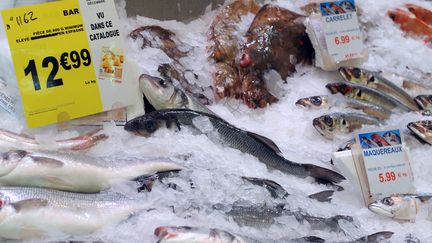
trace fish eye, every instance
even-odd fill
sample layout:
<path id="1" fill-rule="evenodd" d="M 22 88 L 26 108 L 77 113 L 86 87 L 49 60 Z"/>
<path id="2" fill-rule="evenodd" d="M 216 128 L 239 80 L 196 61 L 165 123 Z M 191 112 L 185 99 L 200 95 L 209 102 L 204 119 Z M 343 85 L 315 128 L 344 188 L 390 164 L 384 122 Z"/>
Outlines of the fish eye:
<path id="1" fill-rule="evenodd" d="M 358 79 L 361 77 L 361 70 L 358 68 L 353 68 L 352 73 L 353 76 Z"/>
<path id="2" fill-rule="evenodd" d="M 156 122 L 149 120 L 151 121 L 147 121 L 144 123 L 144 127 L 147 132 L 152 133 L 157 130 L 157 127 Z"/>
<path id="3" fill-rule="evenodd" d="M 166 86 L 166 81 L 162 79 L 161 80 L 160 78 L 159 83 L 162 87 L 166 87 L 167 85 Z"/>
<path id="4" fill-rule="evenodd" d="M 318 96 L 313 96 L 315 97 L 311 97 L 311 100 L 312 104 L 317 105 L 321 105 L 322 101 L 320 97 Z"/>
<path id="5" fill-rule="evenodd" d="M 342 119 L 342 125 L 345 126 L 347 125 L 347 123 L 345 119 Z"/>
<path id="6" fill-rule="evenodd" d="M 331 126 L 333 126 L 333 119 L 329 116 L 325 116 L 324 119 L 324 123 L 325 121 L 326 125 Z"/>
<path id="7" fill-rule="evenodd" d="M 382 203 L 388 206 L 390 206 L 394 205 L 394 203 L 393 199 L 392 199 L 389 197 L 385 198 L 382 200 Z"/>
<path id="8" fill-rule="evenodd" d="M 362 96 L 362 92 L 360 89 L 357 93 L 357 97 L 361 98 Z"/>
<path id="9" fill-rule="evenodd" d="M 370 82 L 374 82 L 375 81 L 375 77 L 373 76 L 371 76 L 369 80 Z"/>

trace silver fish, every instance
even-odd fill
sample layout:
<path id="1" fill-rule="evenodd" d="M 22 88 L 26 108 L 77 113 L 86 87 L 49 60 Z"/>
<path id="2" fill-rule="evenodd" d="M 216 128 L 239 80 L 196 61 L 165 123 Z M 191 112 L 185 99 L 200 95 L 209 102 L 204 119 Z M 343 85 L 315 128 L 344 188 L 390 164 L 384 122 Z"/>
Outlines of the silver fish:
<path id="1" fill-rule="evenodd" d="M 0 188 L 0 200 L 1 204 L 0 217 L 0 237 L 8 239 L 20 239 L 18 240 L 46 237 L 53 234 L 70 235 L 77 235 L 88 234 L 100 229 L 105 226 L 115 224 L 144 209 L 140 202 L 137 200 L 129 198 L 122 194 L 111 192 L 102 192 L 98 194 L 83 194 L 66 192 L 46 189 L 19 187 L 8 187 L 6 188 Z"/>
<path id="2" fill-rule="evenodd" d="M 345 98 L 341 100 L 337 100 L 337 99 L 331 96 L 313 96 L 309 97 L 300 99 L 296 102 L 297 107 L 298 106 L 317 109 L 324 108 L 330 108 L 333 106 L 352 108 L 354 109 L 361 110 L 365 113 L 369 115 L 383 120 L 389 118 L 391 114 L 391 111 L 381 106 L 368 102 L 362 100 L 358 100 L 349 98 Z"/>
<path id="3" fill-rule="evenodd" d="M 404 220 L 412 220 L 416 218 L 421 203 L 428 201 L 432 198 L 432 194 L 402 194 L 400 195 L 395 195 L 383 198 L 372 203 L 368 206 L 369 210 L 379 215 L 395 219 Z"/>
<path id="4" fill-rule="evenodd" d="M 407 126 L 414 134 L 414 135 L 422 141 L 427 143 L 430 145 L 432 145 L 432 120 L 424 120 L 422 121 L 418 121 L 409 123 Z"/>
<path id="5" fill-rule="evenodd" d="M 154 232 L 155 236 L 159 238 L 158 243 L 204 243 L 208 242 L 221 243 L 247 243 L 242 238 L 234 234 L 224 230 L 216 229 L 207 229 L 194 227 L 184 226 L 176 227 L 163 226 L 156 228 Z"/>
<path id="6" fill-rule="evenodd" d="M 366 125 L 374 125 L 378 126 L 382 123 L 378 120 L 371 117 L 356 113 L 331 113 L 333 114 L 324 115 L 313 120 L 313 125 L 320 134 L 329 139 L 333 139 L 334 135 L 340 133 L 350 133 L 356 130 L 361 128 Z"/>
<path id="7" fill-rule="evenodd" d="M 417 95 L 419 96 L 415 97 L 415 100 L 420 107 L 424 110 L 431 110 L 432 112 L 432 95 Z"/>
<path id="8" fill-rule="evenodd" d="M 325 86 L 330 90 L 332 94 L 340 93 L 346 97 L 350 98 L 364 101 L 378 105 L 388 110 L 393 111 L 399 111 L 408 112 L 412 111 L 412 109 L 391 96 L 387 95 L 387 94 L 377 90 L 364 86 L 354 84 L 350 83 L 332 83 Z"/>
<path id="9" fill-rule="evenodd" d="M 224 143 L 245 153 L 250 154 L 268 166 L 279 170 L 283 172 L 303 178 L 310 176 L 324 182 L 338 183 L 345 179 L 343 176 L 331 170 L 310 164 L 301 164 L 290 161 L 284 158 L 274 142 L 267 138 L 235 127 L 218 117 L 205 113 L 189 110 L 174 109 L 170 110 L 163 110 L 155 111 L 129 121 L 125 126 L 125 130 L 129 131 L 142 136 L 149 136 L 161 127 L 169 127 L 173 125 L 181 126 L 179 125 L 190 126 L 200 130 L 196 123 L 197 119 L 204 119 L 209 122 L 212 128 L 210 133 L 205 131 L 203 133 L 211 137 L 217 136 L 213 136 L 215 131 L 218 134 L 217 139 Z"/>
<path id="10" fill-rule="evenodd" d="M 158 110 L 162 109 L 183 108 L 200 111 L 212 114 L 215 114 L 203 105 L 193 97 L 187 94 L 179 88 L 174 86 L 171 80 L 167 79 L 162 79 L 148 75 L 142 74 L 139 80 L 141 90 L 152 105 Z"/>
<path id="11" fill-rule="evenodd" d="M 242 179 L 255 185 L 263 187 L 269 191 L 271 196 L 274 198 L 284 199 L 290 195 L 282 186 L 274 181 L 271 180 L 252 177 L 242 177 Z M 308 198 L 314 199 L 320 202 L 331 202 L 332 197 L 335 191 L 331 190 L 327 190 L 325 191 L 324 191 L 309 195 Z"/>
<path id="12" fill-rule="evenodd" d="M 92 147 L 102 141 L 108 138 L 108 136 L 104 134 L 98 134 L 100 130 L 96 130 L 73 138 L 61 140 L 56 141 L 51 144 L 43 144 L 39 143 L 36 139 L 30 136 L 21 134 L 17 134 L 0 128 L 0 147 L 8 149 L 19 148 L 23 148 L 31 150 L 42 150 L 46 149 L 59 150 L 83 150 L 88 149 Z"/>
<path id="13" fill-rule="evenodd" d="M 158 158 L 143 160 L 132 159 L 96 158 L 84 155 L 53 152 L 29 152 L 21 150 L 16 150 L 0 154 L 0 184 L 10 186 L 24 186 L 49 188 L 75 192 L 92 193 L 101 191 L 109 188 L 116 183 L 132 180 L 141 176 L 148 175 L 152 175 L 158 172 L 173 171 L 181 170 L 180 166 L 167 159 Z"/>
<path id="14" fill-rule="evenodd" d="M 379 73 L 368 70 L 355 67 L 340 67 L 339 71 L 343 78 L 348 82 L 366 86 L 380 91 L 393 97 L 401 102 L 412 110 L 415 111 L 419 110 L 418 106 L 414 101 L 412 97 L 402 89 L 389 80 L 385 78 Z"/>

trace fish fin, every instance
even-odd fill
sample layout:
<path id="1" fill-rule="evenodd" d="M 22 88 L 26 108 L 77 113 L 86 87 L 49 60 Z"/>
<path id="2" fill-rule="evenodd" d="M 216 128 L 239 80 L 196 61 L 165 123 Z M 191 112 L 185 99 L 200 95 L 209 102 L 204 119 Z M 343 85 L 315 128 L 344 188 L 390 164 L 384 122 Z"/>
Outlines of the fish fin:
<path id="1" fill-rule="evenodd" d="M 311 177 L 318 179 L 317 182 L 328 183 L 328 184 L 339 183 L 347 178 L 344 177 L 344 176 L 336 172 L 326 168 L 311 164 L 302 164 L 303 168 L 304 167 Z"/>
<path id="2" fill-rule="evenodd" d="M 153 175 L 147 176 L 141 176 L 133 180 L 138 184 L 138 186 L 137 191 L 139 192 L 146 191 L 151 192 L 153 186 L 156 180 L 160 177 L 156 174 Z"/>
<path id="3" fill-rule="evenodd" d="M 252 184 L 263 187 L 268 190 L 272 197 L 275 198 L 281 198 L 281 199 L 285 198 L 290 195 L 289 194 L 282 186 L 274 181 L 266 179 L 257 178 L 251 177 L 242 177 L 242 179 L 251 183 Z"/>
<path id="4" fill-rule="evenodd" d="M 11 204 L 16 211 L 18 212 L 27 210 L 36 209 L 40 208 L 45 207 L 48 205 L 48 201 L 47 200 L 39 199 L 26 199 L 28 200 L 17 201 L 19 202 L 11 203 Z"/>
<path id="5" fill-rule="evenodd" d="M 324 191 L 309 195 L 308 198 L 314 199 L 320 202 L 331 202 L 332 198 L 331 197 L 333 196 L 334 192 L 333 190 L 328 190 Z"/>
<path id="6" fill-rule="evenodd" d="M 45 157 L 33 156 L 31 156 L 34 162 L 45 166 L 51 168 L 59 168 L 64 166 L 64 163 L 58 160 Z"/>
<path id="7" fill-rule="evenodd" d="M 432 196 L 426 196 L 420 195 L 415 197 L 417 198 L 423 203 L 429 201 L 432 197 Z"/>
<path id="8" fill-rule="evenodd" d="M 273 141 L 268 138 L 257 134 L 252 132 L 247 132 L 247 134 L 251 136 L 260 141 L 268 146 L 276 153 L 281 156 L 282 156 L 282 152 L 281 151 L 278 147 Z"/>
<path id="9" fill-rule="evenodd" d="M 292 242 L 299 243 L 308 243 L 306 242 L 315 243 L 321 243 L 325 242 L 325 240 L 321 238 L 314 236 L 305 236 L 307 237 L 298 238 L 293 240 Z"/>

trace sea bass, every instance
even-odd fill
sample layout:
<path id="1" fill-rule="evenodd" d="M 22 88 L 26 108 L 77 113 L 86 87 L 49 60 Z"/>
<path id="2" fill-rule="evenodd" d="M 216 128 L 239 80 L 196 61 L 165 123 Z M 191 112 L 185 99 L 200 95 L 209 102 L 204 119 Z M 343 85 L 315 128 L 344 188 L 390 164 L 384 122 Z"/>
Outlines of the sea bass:
<path id="1" fill-rule="evenodd" d="M 31 150 L 41 150 L 45 149 L 62 150 L 83 150 L 88 149 L 92 147 L 102 141 L 108 138 L 108 136 L 104 134 L 98 134 L 100 130 L 96 130 L 70 139 L 58 140 L 52 143 L 43 144 L 39 143 L 36 139 L 28 135 L 17 134 L 0 128 L 0 147 L 5 149 L 18 148 L 23 148 Z"/>
<path id="2" fill-rule="evenodd" d="M 432 145 L 432 120 L 424 120 L 422 121 L 418 121 L 409 123 L 407 126 L 415 135 L 418 138 L 422 141 L 427 143 L 430 145 Z"/>
<path id="3" fill-rule="evenodd" d="M 109 188 L 113 185 L 117 183 L 135 179 L 141 176 L 152 175 L 158 172 L 175 171 L 181 170 L 180 166 L 167 159 L 158 158 L 143 160 L 132 159 L 96 158 L 84 155 L 53 152 L 29 152 L 21 150 L 16 150 L 0 154 L 0 184 L 10 186 L 19 186 L 42 187 L 75 192 L 92 193 L 101 191 Z"/>
<path id="4" fill-rule="evenodd" d="M 290 195 L 282 186 L 274 181 L 266 179 L 251 177 L 242 177 L 243 180 L 249 182 L 254 185 L 260 186 L 268 190 L 271 196 L 276 199 L 284 199 Z M 316 200 L 320 202 L 331 202 L 332 197 L 335 191 L 331 190 L 327 190 L 325 191 L 324 191 L 309 195 L 308 198 Z"/>
<path id="5" fill-rule="evenodd" d="M 378 200 L 372 203 L 368 206 L 369 210 L 379 215 L 395 219 L 406 220 L 411 220 L 415 219 L 420 209 L 420 204 L 428 201 L 432 198 L 432 194 L 403 194 L 399 195 L 395 195 Z"/>
<path id="6" fill-rule="evenodd" d="M 208 113 L 212 113 L 212 111 L 207 108 L 198 101 L 193 97 L 186 94 L 181 88 L 175 87 L 170 79 L 163 79 L 144 74 L 140 76 L 139 82 L 141 90 L 152 105 L 157 109 L 184 108 L 200 111 Z"/>
<path id="7" fill-rule="evenodd" d="M 366 101 L 383 107 L 387 109 L 392 111 L 396 109 L 402 111 L 407 112 L 411 111 L 411 109 L 396 99 L 384 93 L 364 86 L 347 83 L 332 83 L 325 86 L 330 90 L 332 94 L 340 93 L 345 96 L 354 99 Z"/>
<path id="8" fill-rule="evenodd" d="M 45 237 L 53 235 L 77 235 L 88 234 L 98 230 L 105 226 L 115 224 L 144 209 L 141 203 L 137 200 L 129 198 L 122 194 L 107 191 L 96 194 L 85 194 L 66 192 L 47 189 L 19 187 L 9 187 L 5 188 L 0 188 L 0 200 L 1 204 L 0 217 L 0 238 L 23 240 L 28 239 Z"/>
<path id="9" fill-rule="evenodd" d="M 378 105 L 361 100 L 352 99 L 350 98 L 338 99 L 332 96 L 314 96 L 300 99 L 296 102 L 297 106 L 317 109 L 324 108 L 330 108 L 334 106 L 338 106 L 356 109 L 361 110 L 365 113 L 369 115 L 383 120 L 389 118 L 391 114 L 391 111 L 384 108 Z"/>
<path id="10" fill-rule="evenodd" d="M 415 96 L 415 100 L 418 104 L 423 110 L 428 110 L 432 111 L 432 95 L 420 95 L 416 97 Z"/>
<path id="11" fill-rule="evenodd" d="M 270 239 L 262 240 L 251 239 L 248 237 L 241 237 L 227 231 L 219 229 L 210 229 L 194 227 L 185 226 L 175 227 L 166 226 L 162 226 L 155 229 L 154 233 L 159 239 L 157 243 L 225 243 L 275 243 L 279 242 L 302 243 L 312 242 L 315 243 L 321 243 L 325 241 L 320 238 L 312 236 L 295 239 L 286 238 L 278 240 L 268 240 Z"/>
<path id="12" fill-rule="evenodd" d="M 310 164 L 301 164 L 290 161 L 284 158 L 275 144 L 269 139 L 259 135 L 237 128 L 216 116 L 200 112 L 189 110 L 174 109 L 170 110 L 162 110 L 153 112 L 131 120 L 126 124 L 125 129 L 138 135 L 145 136 L 149 136 L 157 130 L 165 126 L 178 125 L 176 126 L 184 125 L 204 130 L 198 126 L 196 121 L 204 119 L 209 122 L 213 128 L 211 134 L 205 131 L 204 132 L 207 136 L 214 137 L 212 134 L 217 133 L 217 138 L 224 143 L 245 153 L 250 154 L 268 166 L 275 169 L 303 178 L 310 176 L 319 180 L 326 182 L 338 183 L 345 179 L 343 176 L 331 170 Z"/>
<path id="13" fill-rule="evenodd" d="M 329 139 L 334 139 L 335 134 L 342 133 L 346 134 L 354 131 L 361 128 L 366 125 L 373 125 L 378 126 L 382 123 L 380 121 L 374 118 L 364 115 L 356 113 L 331 113 L 333 114 L 324 115 L 313 120 L 313 125 L 320 134 Z"/>
<path id="14" fill-rule="evenodd" d="M 389 80 L 383 77 L 380 73 L 354 67 L 340 67 L 339 71 L 343 78 L 348 82 L 356 84 L 363 85 L 382 92 L 389 95 L 398 100 L 413 111 L 418 111 L 419 109 L 413 98 L 401 88 Z"/>

